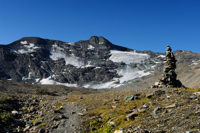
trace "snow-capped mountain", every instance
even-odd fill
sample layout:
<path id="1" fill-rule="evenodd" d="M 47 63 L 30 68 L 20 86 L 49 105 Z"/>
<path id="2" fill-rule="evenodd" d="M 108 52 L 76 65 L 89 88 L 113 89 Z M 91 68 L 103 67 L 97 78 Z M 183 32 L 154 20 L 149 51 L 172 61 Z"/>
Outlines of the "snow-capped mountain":
<path id="1" fill-rule="evenodd" d="M 0 78 L 3 78 L 19 82 L 29 83 L 36 84 L 54 84 L 78 87 L 93 88 L 97 89 L 104 88 L 113 88 L 118 87 L 134 79 L 142 79 L 140 78 L 148 75 L 151 76 L 155 75 L 155 73 L 160 72 L 163 65 L 164 58 L 164 54 L 151 52 L 152 51 L 137 51 L 127 48 L 115 45 L 110 42 L 106 39 L 102 37 L 92 36 L 89 40 L 74 42 L 76 43 L 69 43 L 55 40 L 51 40 L 34 37 L 26 37 L 16 41 L 8 45 L 0 45 Z M 192 65 L 198 64 L 199 58 L 194 60 L 190 60 Z"/>

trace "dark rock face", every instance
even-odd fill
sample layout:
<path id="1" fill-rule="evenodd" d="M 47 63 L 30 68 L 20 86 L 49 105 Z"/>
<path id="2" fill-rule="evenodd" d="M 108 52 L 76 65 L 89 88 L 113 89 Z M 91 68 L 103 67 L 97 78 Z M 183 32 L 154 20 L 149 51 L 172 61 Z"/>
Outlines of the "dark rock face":
<path id="1" fill-rule="evenodd" d="M 0 45 L 0 78 L 9 79 L 20 82 L 29 83 L 36 83 L 41 84 L 48 83 L 53 84 L 62 83 L 67 84 L 71 84 L 79 86 L 90 87 L 95 88 L 97 84 L 106 84 L 103 88 L 109 88 L 114 87 L 114 84 L 122 84 L 134 78 L 145 76 L 148 72 L 153 70 L 153 66 L 157 64 L 156 62 L 162 62 L 163 58 L 159 57 L 160 54 L 149 51 L 145 52 L 141 52 L 139 51 L 135 52 L 131 49 L 115 45 L 110 42 L 106 39 L 102 37 L 92 36 L 89 40 L 74 42 L 76 43 L 68 43 L 56 40 L 52 40 L 44 39 L 36 37 L 25 37 L 12 43 L 8 45 Z"/>
<path id="2" fill-rule="evenodd" d="M 159 78 L 164 69 L 166 74 L 172 76 L 167 76 L 164 80 L 165 84 L 171 84 L 167 81 L 168 79 L 180 85 L 176 79 L 176 74 L 177 72 L 179 78 L 183 84 L 189 87 L 199 87 L 199 80 L 200 62 L 200 54 L 186 51 L 175 51 L 173 57 L 175 54 L 177 61 L 177 69 L 175 58 L 168 58 L 173 60 L 172 61 L 164 65 L 165 55 L 160 53 L 155 53 L 151 51 L 137 51 L 127 48 L 115 45 L 103 37 L 92 36 L 89 40 L 80 41 L 73 43 L 69 43 L 56 40 L 52 40 L 35 37 L 25 37 L 14 42 L 8 45 L 0 45 L 0 78 L 7 79 L 18 82 L 40 84 L 59 84 L 84 87 L 89 88 L 112 88 L 123 84 L 131 80 L 132 84 L 127 85 L 122 87 L 122 89 L 127 88 L 127 89 L 142 87 L 140 86 L 148 87 Z M 166 56 L 170 56 L 173 54 L 169 54 Z M 176 73 L 174 71 L 176 67 Z"/>

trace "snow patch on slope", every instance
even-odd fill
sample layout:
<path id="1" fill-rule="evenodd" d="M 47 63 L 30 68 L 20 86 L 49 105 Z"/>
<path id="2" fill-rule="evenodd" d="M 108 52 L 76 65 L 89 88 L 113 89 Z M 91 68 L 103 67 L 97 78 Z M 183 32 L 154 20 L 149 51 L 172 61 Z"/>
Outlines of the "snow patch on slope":
<path id="1" fill-rule="evenodd" d="M 36 50 L 40 48 L 40 47 L 35 46 L 34 43 L 29 43 L 26 41 L 21 42 L 23 41 L 19 42 L 22 44 L 23 44 L 23 48 L 18 50 L 17 52 L 21 54 L 31 53 L 36 51 Z"/>
<path id="2" fill-rule="evenodd" d="M 125 83 L 133 79 L 149 75 L 150 74 L 151 74 L 150 72 L 146 72 L 138 69 L 139 68 L 132 68 L 128 66 L 126 68 L 122 69 L 117 69 L 117 72 L 119 76 L 122 76 L 119 78 L 114 78 L 112 81 L 104 83 L 96 84 L 88 83 L 90 84 L 86 84 L 82 87 L 86 88 L 101 89 L 111 88 L 115 88 L 121 86 Z"/>
<path id="3" fill-rule="evenodd" d="M 25 40 L 26 41 L 21 41 L 20 43 L 24 45 L 29 43 Z"/>
<path id="4" fill-rule="evenodd" d="M 95 47 L 91 45 L 88 45 L 88 50 L 93 50 Z"/>
<path id="5" fill-rule="evenodd" d="M 140 70 L 137 68 L 132 68 L 128 66 L 126 68 L 122 69 L 117 69 L 117 72 L 119 76 L 123 76 L 119 78 L 119 82 L 122 83 L 124 83 L 133 79 L 140 77 L 146 76 L 152 73 L 148 72 L 145 72 L 141 70 Z"/>
<path id="6" fill-rule="evenodd" d="M 84 63 L 81 59 L 77 57 L 72 54 L 70 55 L 66 55 L 66 52 L 65 54 L 64 49 L 59 47 L 59 46 L 55 44 L 51 46 L 53 47 L 52 48 L 50 58 L 53 60 L 57 60 L 63 58 L 64 58 L 65 62 L 66 65 L 70 64 L 77 67 L 80 67 L 84 65 Z"/>
<path id="7" fill-rule="evenodd" d="M 91 84 L 93 83 L 86 84 L 82 87 L 87 88 L 100 89 L 111 88 L 115 88 L 118 84 L 115 83 L 115 81 L 111 81 L 109 82 L 97 84 Z"/>
<path id="8" fill-rule="evenodd" d="M 149 58 L 149 55 L 147 54 L 132 52 L 133 51 L 129 52 L 119 51 L 115 50 L 111 50 L 111 56 L 112 57 L 108 58 L 114 62 L 123 62 L 127 64 L 136 63 L 140 63 L 145 60 Z"/>
<path id="9" fill-rule="evenodd" d="M 197 65 L 200 61 L 200 60 L 193 60 L 191 64 L 191 67 L 193 65 Z"/>
<path id="10" fill-rule="evenodd" d="M 157 57 L 165 58 L 165 55 L 160 55 Z"/>
<path id="11" fill-rule="evenodd" d="M 74 84 L 62 83 L 55 81 L 52 79 L 50 78 L 52 77 L 48 77 L 48 78 L 40 80 L 40 82 L 38 83 L 42 84 L 55 85 L 61 85 L 71 87 L 78 87 L 77 84 Z"/>

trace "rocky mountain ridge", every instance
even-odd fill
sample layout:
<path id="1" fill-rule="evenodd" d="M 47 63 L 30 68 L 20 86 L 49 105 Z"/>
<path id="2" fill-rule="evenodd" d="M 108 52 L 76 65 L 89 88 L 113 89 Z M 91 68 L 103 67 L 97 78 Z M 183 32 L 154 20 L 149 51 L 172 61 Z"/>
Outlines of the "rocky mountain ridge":
<path id="1" fill-rule="evenodd" d="M 56 40 L 52 40 L 35 37 L 26 37 L 7 45 L 0 45 L 0 78 L 8 79 L 13 81 L 36 84 L 55 84 L 69 86 L 91 88 L 99 89 L 102 88 L 115 88 L 125 84 L 132 80 L 135 85 L 130 85 L 134 88 L 145 81 L 145 88 L 150 84 L 154 83 L 158 76 L 162 71 L 164 60 L 164 54 L 160 53 L 156 53 L 149 51 L 138 51 L 115 45 L 103 37 L 92 36 L 89 40 L 74 42 L 76 43 L 69 43 Z M 200 55 L 197 53 L 182 51 L 175 51 L 174 53 L 177 60 L 177 74 L 185 75 L 190 70 L 195 71 L 196 78 L 199 73 L 199 67 Z M 181 80 L 185 80 L 186 86 L 190 84 L 190 79 L 184 79 L 185 77 L 178 78 Z M 195 87 L 200 84 L 195 83 Z M 133 81 L 137 79 L 137 83 Z"/>

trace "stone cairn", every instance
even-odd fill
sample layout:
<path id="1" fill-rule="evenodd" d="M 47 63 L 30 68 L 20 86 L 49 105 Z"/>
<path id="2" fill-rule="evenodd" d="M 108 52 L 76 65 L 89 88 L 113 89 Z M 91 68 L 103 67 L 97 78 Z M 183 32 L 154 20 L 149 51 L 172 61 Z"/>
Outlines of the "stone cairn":
<path id="1" fill-rule="evenodd" d="M 171 47 L 168 45 L 167 44 L 166 55 L 166 63 L 165 63 L 163 72 L 162 77 L 159 81 L 160 82 L 155 82 L 155 85 L 152 86 L 152 88 L 166 88 L 164 87 L 172 88 L 183 87 L 182 83 L 178 80 L 175 78 L 177 78 L 177 74 L 175 72 L 176 67 L 176 63 L 177 59 L 176 61 L 174 54 L 170 51 L 172 51 Z"/>

